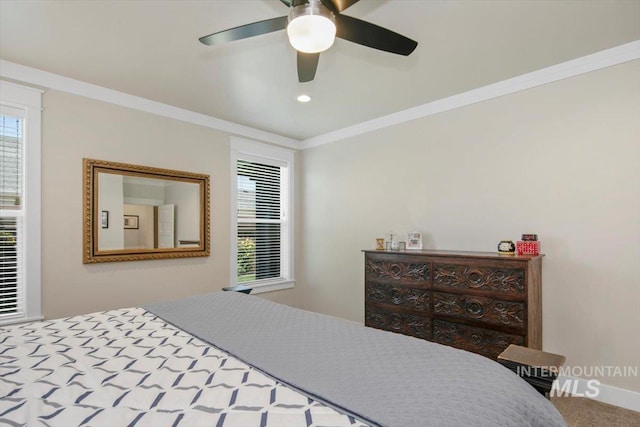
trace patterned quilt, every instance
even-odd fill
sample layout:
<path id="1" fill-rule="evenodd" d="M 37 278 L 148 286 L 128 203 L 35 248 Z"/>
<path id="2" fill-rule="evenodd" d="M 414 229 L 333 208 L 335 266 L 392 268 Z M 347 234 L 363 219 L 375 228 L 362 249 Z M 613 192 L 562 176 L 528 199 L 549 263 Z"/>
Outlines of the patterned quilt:
<path id="1" fill-rule="evenodd" d="M 0 425 L 17 426 L 217 426 L 335 426 L 366 426 L 359 421 L 320 403 L 280 383 L 224 352 L 169 324 L 141 308 L 131 308 L 0 328 Z"/>
<path id="2" fill-rule="evenodd" d="M 565 427 L 565 422 L 554 406 L 532 387 L 504 366 L 485 357 L 421 339 L 371 328 L 332 317 L 275 303 L 260 297 L 232 292 L 213 292 L 183 299 L 152 304 L 144 307 L 149 311 L 193 335 L 222 349 L 286 384 L 370 424 L 389 427 L 461 426 L 486 427 Z"/>

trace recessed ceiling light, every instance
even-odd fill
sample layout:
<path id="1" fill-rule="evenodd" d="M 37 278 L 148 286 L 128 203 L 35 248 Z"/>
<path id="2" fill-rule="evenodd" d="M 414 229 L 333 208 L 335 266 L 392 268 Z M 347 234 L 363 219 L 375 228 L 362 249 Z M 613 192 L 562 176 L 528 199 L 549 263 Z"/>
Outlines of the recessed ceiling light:
<path id="1" fill-rule="evenodd" d="M 311 99 L 311 97 L 305 94 L 302 94 L 297 97 L 297 100 L 302 103 L 306 103 L 310 101 Z"/>

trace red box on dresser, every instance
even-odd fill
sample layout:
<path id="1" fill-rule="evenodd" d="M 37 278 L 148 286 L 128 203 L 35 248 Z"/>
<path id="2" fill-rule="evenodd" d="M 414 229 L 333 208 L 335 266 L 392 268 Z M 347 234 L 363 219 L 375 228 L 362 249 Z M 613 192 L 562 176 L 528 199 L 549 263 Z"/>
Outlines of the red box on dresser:
<path id="1" fill-rule="evenodd" d="M 540 241 L 517 241 L 516 246 L 516 253 L 519 255 L 539 255 L 540 249 Z"/>

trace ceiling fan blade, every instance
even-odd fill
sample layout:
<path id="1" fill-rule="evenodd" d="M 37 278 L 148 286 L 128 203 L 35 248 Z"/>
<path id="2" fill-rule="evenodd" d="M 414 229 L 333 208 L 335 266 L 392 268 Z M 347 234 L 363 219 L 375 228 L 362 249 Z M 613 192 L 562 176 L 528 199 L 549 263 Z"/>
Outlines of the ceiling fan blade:
<path id="1" fill-rule="evenodd" d="M 283 3 L 284 4 L 288 7 L 292 6 L 291 5 L 291 0 L 280 0 L 282 4 Z"/>
<path id="2" fill-rule="evenodd" d="M 312 81 L 314 79 L 316 72 L 320 54 L 318 53 L 304 53 L 297 50 L 297 62 L 298 78 L 301 83 Z"/>
<path id="3" fill-rule="evenodd" d="M 407 56 L 413 52 L 417 46 L 417 42 L 392 31 L 365 21 L 345 15 L 335 15 L 337 29 L 336 36 L 349 41 L 376 49 L 388 52 Z"/>
<path id="4" fill-rule="evenodd" d="M 200 42 L 207 45 L 217 45 L 268 33 L 285 29 L 287 26 L 288 20 L 288 16 L 283 16 L 252 23 L 236 27 L 218 32 L 199 38 Z"/>
<path id="5" fill-rule="evenodd" d="M 336 14 L 341 12 L 348 8 L 360 0 L 321 0 L 324 6 L 331 10 L 332 12 Z"/>

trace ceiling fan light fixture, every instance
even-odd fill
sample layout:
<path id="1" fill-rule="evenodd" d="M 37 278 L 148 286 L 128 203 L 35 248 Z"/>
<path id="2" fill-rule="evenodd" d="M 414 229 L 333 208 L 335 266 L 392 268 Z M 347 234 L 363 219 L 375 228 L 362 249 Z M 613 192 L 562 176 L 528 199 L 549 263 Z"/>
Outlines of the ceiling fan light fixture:
<path id="1" fill-rule="evenodd" d="M 334 42 L 336 33 L 335 18 L 334 14 L 328 9 L 318 0 L 310 0 L 309 3 L 298 5 L 292 7 L 288 18 L 287 32 L 290 43 L 296 50 L 306 53 L 318 53 L 327 50 Z"/>

